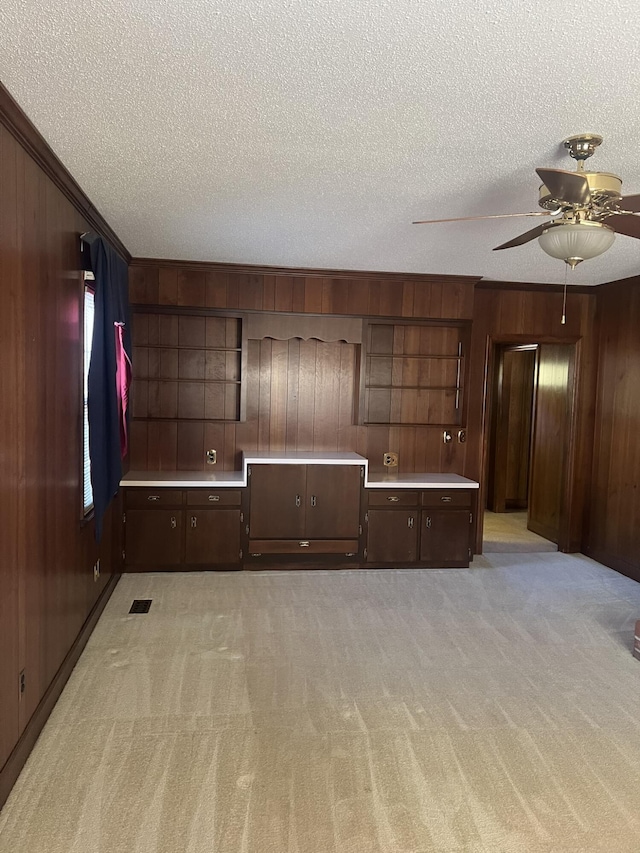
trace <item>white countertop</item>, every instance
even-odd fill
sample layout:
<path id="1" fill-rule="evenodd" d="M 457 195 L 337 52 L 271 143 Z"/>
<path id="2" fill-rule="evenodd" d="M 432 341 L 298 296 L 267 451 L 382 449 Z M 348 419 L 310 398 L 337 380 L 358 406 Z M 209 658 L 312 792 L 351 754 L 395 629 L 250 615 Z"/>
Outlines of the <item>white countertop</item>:
<path id="1" fill-rule="evenodd" d="M 479 483 L 456 474 L 442 473 L 422 473 L 398 474 L 368 473 L 368 459 L 354 452 L 293 452 L 255 452 L 243 456 L 243 467 L 241 471 L 131 471 L 121 479 L 121 486 L 150 488 L 158 486 L 178 488 L 227 487 L 239 488 L 248 485 L 247 469 L 250 464 L 270 463 L 279 464 L 335 464 L 362 465 L 365 469 L 365 487 L 381 489 L 393 488 L 398 489 L 479 489 Z"/>

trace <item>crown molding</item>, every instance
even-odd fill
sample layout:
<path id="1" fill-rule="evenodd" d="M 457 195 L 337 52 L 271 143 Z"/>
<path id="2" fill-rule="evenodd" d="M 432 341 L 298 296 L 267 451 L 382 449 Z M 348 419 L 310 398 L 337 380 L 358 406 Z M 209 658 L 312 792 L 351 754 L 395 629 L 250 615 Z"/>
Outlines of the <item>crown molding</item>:
<path id="1" fill-rule="evenodd" d="M 402 282 L 429 283 L 476 284 L 481 277 L 440 275 L 396 272 L 352 270 L 341 270 L 317 268 L 299 268 L 216 262 L 134 257 L 130 262 L 132 266 L 176 268 L 207 272 L 229 273 L 249 275 L 268 275 L 313 278 L 382 280 Z"/>
<path id="2" fill-rule="evenodd" d="M 521 291 L 538 292 L 554 292 L 561 293 L 564 289 L 564 285 L 529 282 L 512 282 L 483 279 L 476 285 L 476 289 L 487 290 Z M 572 294 L 580 293 L 583 294 L 594 294 L 601 285 L 567 285 L 567 293 Z"/>
<path id="3" fill-rule="evenodd" d="M 33 124 L 7 90 L 0 82 L 0 121 L 22 146 L 38 165 L 85 219 L 89 226 L 109 241 L 129 264 L 131 256 L 125 246 L 56 155 Z"/>

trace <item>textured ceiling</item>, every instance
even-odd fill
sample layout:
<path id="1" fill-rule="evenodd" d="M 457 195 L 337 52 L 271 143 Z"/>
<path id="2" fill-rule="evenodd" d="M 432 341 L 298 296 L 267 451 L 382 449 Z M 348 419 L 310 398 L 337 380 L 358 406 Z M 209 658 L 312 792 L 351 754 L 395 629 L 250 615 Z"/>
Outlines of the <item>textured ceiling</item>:
<path id="1" fill-rule="evenodd" d="M 541 222 L 532 218 L 426 226 L 411 226 L 412 219 L 537 210 L 537 166 L 574 168 L 559 143 L 565 137 L 588 129 L 606 138 L 589 167 L 622 175 L 626 193 L 640 192 L 639 137 L 640 21 L 637 0 L 438 0 L 177 0 L 87 0 L 83 2 L 4 0 L 0 12 L 0 78 L 134 256 L 223 261 L 274 265 L 478 275 L 499 280 L 563 282 L 565 264 L 547 257 L 536 243 L 494 254 L 490 249 Z M 569 273 L 570 283 L 595 284 L 640 272 L 640 241 L 619 235 L 611 251 Z"/>

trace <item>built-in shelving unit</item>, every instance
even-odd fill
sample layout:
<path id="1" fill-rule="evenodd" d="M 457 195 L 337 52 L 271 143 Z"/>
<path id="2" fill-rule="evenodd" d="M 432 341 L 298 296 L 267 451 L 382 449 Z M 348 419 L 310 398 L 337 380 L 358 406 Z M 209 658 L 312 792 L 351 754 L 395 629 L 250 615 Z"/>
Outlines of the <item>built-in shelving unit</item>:
<path id="1" fill-rule="evenodd" d="M 380 424 L 453 426 L 462 424 L 464 376 L 464 335 L 462 327 L 423 324 L 377 323 L 371 322 L 367 328 L 362 423 L 370 425 Z"/>
<path id="2" fill-rule="evenodd" d="M 132 398 L 132 420 L 173 420 L 239 421 L 241 413 L 242 320 L 237 317 L 198 316 L 186 314 L 176 314 L 136 312 L 133 319 L 133 364 L 134 378 Z"/>

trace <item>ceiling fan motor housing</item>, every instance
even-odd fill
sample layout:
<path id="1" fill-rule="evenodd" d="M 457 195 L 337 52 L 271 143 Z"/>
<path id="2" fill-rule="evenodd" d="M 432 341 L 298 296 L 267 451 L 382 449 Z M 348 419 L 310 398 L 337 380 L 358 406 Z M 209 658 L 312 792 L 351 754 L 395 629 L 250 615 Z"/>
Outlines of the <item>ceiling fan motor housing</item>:
<path id="1" fill-rule="evenodd" d="M 622 179 L 613 173 L 601 172 L 591 172 L 585 171 L 580 173 L 588 182 L 591 195 L 591 204 L 597 207 L 605 205 L 610 202 L 621 198 Z M 566 206 L 566 202 L 560 199 L 553 198 L 548 188 L 543 183 L 539 190 L 539 206 L 547 210 L 556 211 Z"/>

